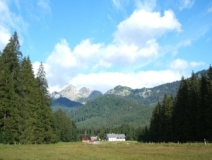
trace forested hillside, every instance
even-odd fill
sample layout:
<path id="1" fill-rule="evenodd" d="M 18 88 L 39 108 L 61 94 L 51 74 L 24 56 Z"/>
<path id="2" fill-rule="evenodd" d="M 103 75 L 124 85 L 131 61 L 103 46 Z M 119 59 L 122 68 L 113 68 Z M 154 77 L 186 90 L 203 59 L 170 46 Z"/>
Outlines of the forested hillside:
<path id="1" fill-rule="evenodd" d="M 62 113 L 59 112 L 54 115 L 50 107 L 50 99 L 48 91 L 48 82 L 47 84 L 44 68 L 42 62 L 40 65 L 35 78 L 31 62 L 29 57 L 22 57 L 21 51 L 19 50 L 20 46 L 17 33 L 15 32 L 13 36 L 10 38 L 9 42 L 1 53 L 0 56 L 0 143 L 11 144 L 27 144 L 54 143 L 60 141 L 72 141 L 76 140 L 76 136 L 74 136 L 76 129 L 75 124 L 69 119 L 63 120 L 59 119 L 57 115 Z M 73 131 L 67 134 L 72 138 L 62 138 L 61 126 L 64 121 L 66 124 L 65 129 L 70 128 L 68 129 Z M 63 116 L 67 116 L 64 113 Z"/>
<path id="2" fill-rule="evenodd" d="M 165 93 L 167 96 L 171 96 L 175 97 L 178 91 L 180 85 L 180 81 L 174 81 L 176 82 L 172 82 L 159 85 L 152 88 L 151 88 L 131 89 L 130 87 L 120 86 L 120 85 L 115 87 L 115 88 L 110 90 L 105 94 L 114 95 L 118 95 L 134 101 L 140 104 L 146 105 L 155 104 L 159 101 L 162 101 Z M 206 75 L 208 71 L 209 70 L 203 70 L 194 74 L 194 76 L 198 79 L 202 78 L 201 77 L 201 75 Z"/>
<path id="3" fill-rule="evenodd" d="M 212 67 L 210 66 L 207 74 L 203 74 L 198 79 L 193 72 L 191 78 L 187 79 L 182 78 L 178 92 L 176 98 L 170 97 L 166 95 L 164 97 L 162 103 L 158 102 L 152 114 L 150 128 L 146 127 L 140 135 L 140 140 L 144 141 L 167 142 L 173 141 L 176 142 L 192 142 L 199 141 L 203 142 L 205 140 L 212 141 L 212 79 Z"/>
<path id="4" fill-rule="evenodd" d="M 69 110 L 71 111 L 67 114 L 71 117 L 71 119 L 75 121 L 78 127 L 90 127 L 99 128 L 104 126 L 105 127 L 111 127 L 120 126 L 124 124 L 129 124 L 133 126 L 144 126 L 148 124 L 149 124 L 152 110 L 153 110 L 153 107 L 149 106 L 141 105 L 132 101 L 119 96 L 115 96 L 105 95 L 106 96 L 101 96 L 93 100 L 88 102 L 87 104 L 82 107 L 75 109 Z"/>

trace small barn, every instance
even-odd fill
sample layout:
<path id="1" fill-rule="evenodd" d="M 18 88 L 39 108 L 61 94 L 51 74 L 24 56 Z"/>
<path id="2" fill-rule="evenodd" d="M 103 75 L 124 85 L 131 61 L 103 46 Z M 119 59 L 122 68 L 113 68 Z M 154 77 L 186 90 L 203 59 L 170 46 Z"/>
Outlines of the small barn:
<path id="1" fill-rule="evenodd" d="M 107 134 L 106 136 L 106 140 L 109 141 L 125 141 L 126 136 L 123 134 L 115 134 L 111 133 L 113 134 Z"/>
<path id="2" fill-rule="evenodd" d="M 82 142 L 84 142 L 88 143 L 90 140 L 90 138 L 86 135 L 85 134 L 82 138 Z"/>

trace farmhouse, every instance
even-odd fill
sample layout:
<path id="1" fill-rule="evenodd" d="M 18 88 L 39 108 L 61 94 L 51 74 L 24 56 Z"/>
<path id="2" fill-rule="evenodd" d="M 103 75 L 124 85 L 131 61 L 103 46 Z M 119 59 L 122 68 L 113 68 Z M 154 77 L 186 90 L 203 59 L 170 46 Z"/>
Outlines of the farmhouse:
<path id="1" fill-rule="evenodd" d="M 109 141 L 125 141 L 125 137 L 127 137 L 123 134 L 115 134 L 111 133 L 113 134 L 107 134 L 106 136 L 106 140 Z"/>
<path id="2" fill-rule="evenodd" d="M 86 135 L 85 134 L 82 138 L 82 142 L 87 142 L 87 144 L 90 140 L 90 138 Z"/>

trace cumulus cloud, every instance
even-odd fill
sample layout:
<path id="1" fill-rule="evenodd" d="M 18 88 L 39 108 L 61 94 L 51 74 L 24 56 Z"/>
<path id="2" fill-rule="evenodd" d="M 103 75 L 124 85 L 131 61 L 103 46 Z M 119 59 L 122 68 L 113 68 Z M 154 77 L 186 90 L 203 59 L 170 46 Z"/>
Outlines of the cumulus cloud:
<path id="1" fill-rule="evenodd" d="M 175 60 L 171 63 L 170 68 L 173 70 L 185 70 L 189 65 L 190 64 L 186 61 L 182 59 L 177 59 Z"/>
<path id="2" fill-rule="evenodd" d="M 181 31 L 181 25 L 176 18 L 173 11 L 170 10 L 166 10 L 162 16 L 159 12 L 149 12 L 145 10 L 136 10 L 129 18 L 120 23 L 117 27 L 117 31 L 115 34 L 115 38 L 114 40 L 116 43 L 133 44 L 140 46 L 148 40 L 151 39 L 157 38 L 161 36 L 166 33 L 166 32 L 175 30 L 179 32 Z"/>

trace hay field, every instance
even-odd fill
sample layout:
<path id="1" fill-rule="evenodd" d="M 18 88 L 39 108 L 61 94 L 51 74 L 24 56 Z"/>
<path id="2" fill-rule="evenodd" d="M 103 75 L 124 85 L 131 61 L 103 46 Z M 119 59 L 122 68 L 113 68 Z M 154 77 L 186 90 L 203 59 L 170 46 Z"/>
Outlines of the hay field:
<path id="1" fill-rule="evenodd" d="M 101 142 L 98 144 L 87 144 L 80 142 L 74 143 L 64 143 L 52 144 L 44 145 L 46 144 L 38 145 L 4 145 L 0 144 L 0 160 L 45 160 L 49 159 L 54 160 L 112 160 L 138 160 L 142 159 L 147 160 L 154 160 L 152 159 L 161 160 L 197 160 L 208 160 L 212 159 L 212 144 L 207 144 L 207 145 L 195 143 L 179 144 L 167 143 L 169 144 L 151 144 L 147 143 L 127 142 L 118 142 L 120 143 L 112 142 Z"/>

